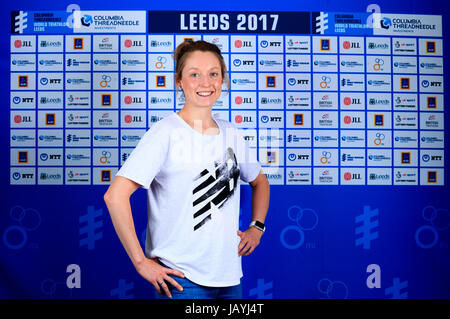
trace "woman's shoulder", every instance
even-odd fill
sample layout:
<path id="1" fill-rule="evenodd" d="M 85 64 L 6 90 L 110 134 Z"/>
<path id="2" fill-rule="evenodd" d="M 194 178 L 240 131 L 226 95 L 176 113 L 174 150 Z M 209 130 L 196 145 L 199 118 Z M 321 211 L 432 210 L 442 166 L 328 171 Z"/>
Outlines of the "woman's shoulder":
<path id="1" fill-rule="evenodd" d="M 215 118 L 216 122 L 223 128 L 230 129 L 237 129 L 237 127 L 232 123 L 227 120 L 219 118 Z"/>
<path id="2" fill-rule="evenodd" d="M 145 132 L 144 137 L 148 137 L 152 136 L 154 138 L 161 138 L 168 137 L 176 124 L 176 120 L 174 117 L 174 113 L 168 115 L 161 119 L 156 122 L 152 123 L 149 129 Z"/>

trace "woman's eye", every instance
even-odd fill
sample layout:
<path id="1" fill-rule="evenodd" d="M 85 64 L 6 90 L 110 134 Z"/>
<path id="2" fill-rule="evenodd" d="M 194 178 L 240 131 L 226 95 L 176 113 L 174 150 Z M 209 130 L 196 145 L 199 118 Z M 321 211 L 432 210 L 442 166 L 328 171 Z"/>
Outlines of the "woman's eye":
<path id="1" fill-rule="evenodd" d="M 190 75 L 193 77 L 198 77 L 198 73 L 194 73 Z"/>
<path id="2" fill-rule="evenodd" d="M 217 72 L 213 72 L 212 74 L 211 72 L 211 76 L 215 77 L 219 75 L 218 74 Z"/>

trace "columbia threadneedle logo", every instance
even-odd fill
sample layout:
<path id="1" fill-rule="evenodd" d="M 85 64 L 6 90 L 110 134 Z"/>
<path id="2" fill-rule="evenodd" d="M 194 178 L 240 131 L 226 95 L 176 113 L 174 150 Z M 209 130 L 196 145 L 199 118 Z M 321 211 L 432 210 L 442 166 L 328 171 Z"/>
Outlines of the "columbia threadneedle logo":
<path id="1" fill-rule="evenodd" d="M 378 231 L 371 231 L 378 226 L 378 220 L 377 218 L 379 213 L 378 209 L 371 210 L 370 206 L 364 206 L 364 211 L 362 215 L 356 216 L 355 221 L 356 225 L 362 223 L 362 226 L 356 227 L 355 231 L 355 235 L 359 235 L 361 234 L 363 235 L 355 240 L 355 246 L 359 246 L 362 245 L 364 249 L 370 249 L 371 241 L 378 238 Z"/>
<path id="2" fill-rule="evenodd" d="M 84 15 L 81 19 L 81 24 L 84 26 L 89 27 L 93 21 L 92 16 L 88 15 Z"/>
<path id="3" fill-rule="evenodd" d="M 384 17 L 380 20 L 380 24 L 381 28 L 388 30 L 390 26 L 392 26 L 392 22 L 390 18 Z"/>

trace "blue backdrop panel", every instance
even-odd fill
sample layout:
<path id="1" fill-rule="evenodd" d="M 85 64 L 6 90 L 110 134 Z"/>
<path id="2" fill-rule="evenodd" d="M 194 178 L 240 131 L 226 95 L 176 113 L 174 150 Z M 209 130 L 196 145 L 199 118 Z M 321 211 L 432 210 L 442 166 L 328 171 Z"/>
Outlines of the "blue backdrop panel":
<path id="1" fill-rule="evenodd" d="M 447 146 L 444 150 L 443 185 L 436 186 L 422 185 L 286 185 L 288 171 L 284 169 L 283 184 L 271 186 L 271 203 L 266 223 L 267 230 L 258 249 L 250 256 L 243 258 L 244 276 L 242 281 L 245 298 L 449 298 L 449 194 L 447 162 L 448 150 Z M 45 1 L 35 2 L 24 0 L 16 3 L 2 3 L 0 22 L 3 32 L 0 42 L 0 74 L 4 80 L 0 92 L 0 99 L 3 103 L 0 119 L 1 146 L 5 150 L 1 158 L 0 183 L 2 194 L 0 217 L 0 298 L 153 298 L 153 287 L 137 274 L 116 235 L 103 199 L 107 185 L 11 185 L 11 169 L 14 158 L 10 157 L 12 119 L 10 105 L 11 48 L 11 11 L 71 11 L 69 2 Z M 111 1 L 107 3 L 92 0 L 76 2 L 81 10 L 140 10 L 153 12 L 171 10 L 200 11 L 229 13 L 233 16 L 244 13 L 271 11 L 287 17 L 303 12 L 314 20 L 321 12 L 372 12 L 369 1 L 313 1 L 303 2 L 281 1 L 228 1 L 217 4 L 206 1 L 185 2 Z M 442 38 L 447 39 L 449 29 L 443 1 L 379 1 L 376 6 L 382 13 L 442 15 Z M 138 237 L 143 247 L 147 218 L 146 193 L 139 189 L 132 197 L 133 214 Z M 246 229 L 251 219 L 251 189 L 244 185 L 241 192 L 241 229 Z M 179 33 L 173 23 L 152 19 L 149 28 L 158 29 L 157 33 Z M 448 123 L 447 100 L 444 95 L 443 121 Z M 239 30 L 231 29 L 214 34 L 238 34 Z M 295 25 L 293 33 L 301 34 L 302 25 Z M 444 142 L 449 139 L 448 130 L 442 129 Z M 443 50 L 444 61 L 449 55 L 444 41 Z M 444 82 L 443 92 L 448 92 L 448 85 Z M 444 63 L 444 74 L 448 72 L 448 64 Z M 264 30 L 256 29 L 254 33 L 262 34 Z M 310 34 L 311 20 L 306 35 Z M 288 26 L 280 26 L 287 32 Z"/>

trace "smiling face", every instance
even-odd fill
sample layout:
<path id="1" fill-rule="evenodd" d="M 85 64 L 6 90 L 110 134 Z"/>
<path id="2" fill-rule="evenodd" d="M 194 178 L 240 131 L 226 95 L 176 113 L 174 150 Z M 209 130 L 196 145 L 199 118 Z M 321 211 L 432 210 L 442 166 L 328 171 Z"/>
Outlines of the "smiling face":
<path id="1" fill-rule="evenodd" d="M 181 87 L 185 96 L 185 105 L 191 107 L 211 107 L 220 96 L 223 82 L 223 77 L 219 60 L 214 53 L 206 51 L 194 51 L 189 53 L 189 55 L 186 59 L 181 74 L 181 78 L 177 80 L 177 85 Z"/>

